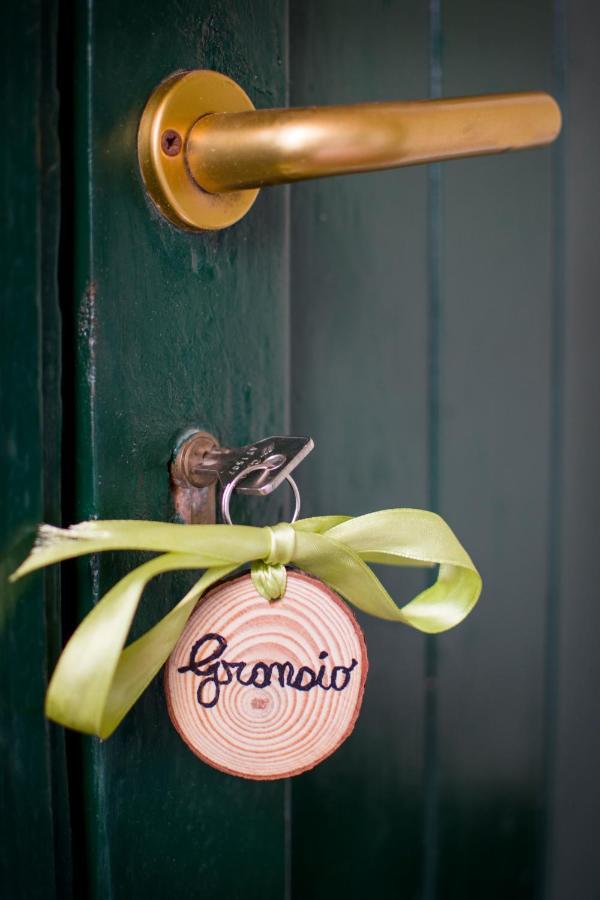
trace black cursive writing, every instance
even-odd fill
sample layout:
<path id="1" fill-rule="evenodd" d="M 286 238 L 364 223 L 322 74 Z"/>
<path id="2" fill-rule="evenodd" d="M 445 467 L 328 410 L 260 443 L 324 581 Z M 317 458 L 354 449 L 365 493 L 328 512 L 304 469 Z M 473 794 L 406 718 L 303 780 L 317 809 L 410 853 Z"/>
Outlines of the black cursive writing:
<path id="1" fill-rule="evenodd" d="M 349 666 L 338 665 L 333 666 L 327 680 L 326 673 L 326 665 L 322 661 L 317 671 L 306 665 L 300 666 L 296 671 L 291 661 L 267 663 L 259 661 L 253 664 L 247 677 L 243 677 L 247 662 L 235 662 L 224 660 L 223 655 L 227 647 L 227 641 L 222 635 L 215 633 L 207 633 L 192 645 L 188 664 L 178 668 L 178 672 L 183 673 L 191 672 L 201 678 L 197 691 L 197 702 L 205 708 L 213 708 L 218 702 L 222 686 L 228 685 L 235 679 L 241 685 L 263 689 L 277 682 L 281 688 L 289 688 L 305 692 L 317 688 L 324 690 L 342 691 L 349 685 L 352 671 L 359 663 L 353 658 Z M 323 650 L 318 656 L 321 661 L 326 660 L 329 654 Z M 201 651 L 209 650 L 212 644 L 212 649 L 207 656 L 200 657 Z"/>

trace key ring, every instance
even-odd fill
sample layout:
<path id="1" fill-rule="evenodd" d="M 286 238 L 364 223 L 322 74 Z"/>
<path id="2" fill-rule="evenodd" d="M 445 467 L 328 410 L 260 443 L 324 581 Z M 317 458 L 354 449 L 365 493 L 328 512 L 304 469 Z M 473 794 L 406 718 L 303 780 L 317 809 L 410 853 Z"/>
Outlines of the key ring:
<path id="1" fill-rule="evenodd" d="M 229 525 L 233 524 L 229 509 L 231 497 L 238 483 L 255 471 L 263 470 L 268 467 L 261 463 L 247 467 L 240 472 L 230 481 L 226 485 L 222 493 L 221 506 L 222 519 Z M 295 499 L 295 506 L 293 515 L 290 524 L 294 523 L 297 519 L 301 508 L 301 502 L 300 493 L 297 485 L 291 475 L 287 474 L 285 477 L 291 488 Z"/>

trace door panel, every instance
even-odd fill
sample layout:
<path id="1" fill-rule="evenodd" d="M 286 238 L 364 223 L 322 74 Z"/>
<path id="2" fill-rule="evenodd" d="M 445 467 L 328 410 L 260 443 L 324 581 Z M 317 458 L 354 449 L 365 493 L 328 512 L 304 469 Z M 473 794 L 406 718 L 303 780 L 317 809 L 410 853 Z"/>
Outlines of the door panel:
<path id="1" fill-rule="evenodd" d="M 287 428 L 288 219 L 286 190 L 263 194 L 246 221 L 222 233 L 187 234 L 172 227 L 146 202 L 137 167 L 136 132 L 139 115 L 150 92 L 160 80 L 180 68 L 214 67 L 241 82 L 259 105 L 286 105 L 285 6 L 269 2 L 224 4 L 192 1 L 170 5 L 113 2 L 92 3 L 87 14 L 80 5 L 76 30 L 77 59 L 76 308 L 77 357 L 75 362 L 77 495 L 76 517 L 172 519 L 167 464 L 178 436 L 196 426 L 213 432 L 227 444 L 237 446 Z M 109 742 L 83 739 L 85 777 L 84 806 L 89 871 L 82 876 L 86 897 L 167 897 L 199 890 L 229 898 L 281 896 L 284 884 L 284 783 L 251 783 L 227 776 L 199 763 L 170 726 L 159 676 Z M 80 613 L 84 614 L 102 593 L 138 561 L 132 554 L 115 555 L 80 566 Z M 163 577 L 146 590 L 135 633 L 156 622 L 182 593 L 192 577 Z M 284 510 L 270 508 L 270 516 L 284 515 Z"/>
<path id="2" fill-rule="evenodd" d="M 296 428 L 312 427 L 320 450 L 299 475 L 313 513 L 325 508 L 353 512 L 383 505 L 421 503 L 439 509 L 463 538 L 483 570 L 485 587 L 481 605 L 460 629 L 430 641 L 423 659 L 420 637 L 365 623 L 373 668 L 361 721 L 343 753 L 293 784 L 294 883 L 301 891 L 355 896 L 375 882 L 381 896 L 468 897 L 531 897 L 545 889 L 546 831 L 544 808 L 553 793 L 548 771 L 554 748 L 550 709 L 554 702 L 556 655 L 547 615 L 557 603 L 553 554 L 560 531 L 557 503 L 561 425 L 557 410 L 562 375 L 555 348 L 560 338 L 560 252 L 557 149 L 450 163 L 421 172 L 391 173 L 292 188 L 292 297 L 293 423 Z M 291 4 L 292 102 L 315 104 L 326 87 L 328 102 L 348 101 L 354 79 L 356 100 L 442 93 L 446 96 L 530 88 L 560 90 L 553 64 L 560 39 L 560 10 L 548 3 L 477 3 L 430 4 L 428 20 L 419 18 L 420 5 L 386 3 L 383 9 L 344 4 Z M 326 864 L 313 853 L 315 833 L 336 851 Z M 390 694 L 395 698 L 393 726 L 388 721 Z M 394 586 L 398 597 L 407 592 L 401 576 Z M 403 467 L 384 469 L 403 455 Z"/>
<path id="3" fill-rule="evenodd" d="M 439 860 L 438 885 L 444 896 L 531 897 L 540 878 L 545 759 L 545 652 L 551 499 L 555 487 L 550 465 L 554 382 L 551 363 L 553 321 L 554 148 L 451 164 L 441 170 L 440 348 L 439 509 L 465 541 L 478 562 L 486 586 L 482 604 L 464 627 L 437 639 L 439 697 L 438 760 L 440 787 Z M 529 88 L 553 91 L 553 10 L 546 1 L 523 3 L 463 1 L 443 6 L 443 90 L 447 96 Z"/>
<path id="4" fill-rule="evenodd" d="M 597 417 L 600 377 L 598 358 L 600 261 L 597 248 L 600 177 L 597 161 L 600 132 L 599 118 L 590 112 L 595 108 L 595 93 L 600 82 L 600 61 L 597 50 L 600 27 L 600 8 L 590 0 L 580 0 L 566 8 L 556 61 L 562 98 L 568 115 L 568 125 L 557 164 L 558 192 L 556 291 L 556 314 L 559 325 L 554 349 L 555 367 L 562 381 L 556 396 L 555 469 L 559 473 L 561 490 L 556 502 L 552 536 L 554 546 L 549 644 L 552 654 L 552 667 L 549 671 L 549 729 L 553 751 L 549 759 L 547 873 L 548 895 L 555 900 L 571 895 L 589 899 L 600 896 L 600 873 L 596 836 L 600 831 L 600 781 L 597 764 L 600 753 L 598 710 L 600 607 L 598 603 L 596 534 L 600 503 L 598 467 L 600 436 Z"/>

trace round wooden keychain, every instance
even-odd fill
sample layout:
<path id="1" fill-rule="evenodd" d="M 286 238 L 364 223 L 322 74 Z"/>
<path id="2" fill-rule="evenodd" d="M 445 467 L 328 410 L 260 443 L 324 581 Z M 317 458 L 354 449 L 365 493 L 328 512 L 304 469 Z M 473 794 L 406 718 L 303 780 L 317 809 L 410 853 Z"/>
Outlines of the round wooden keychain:
<path id="1" fill-rule="evenodd" d="M 165 689 L 170 718 L 185 743 L 201 760 L 227 773 L 251 779 L 270 780 L 297 775 L 317 765 L 336 750 L 352 732 L 360 710 L 368 667 L 365 639 L 355 617 L 344 602 L 324 583 L 299 571 L 288 570 L 284 596 L 271 602 L 259 594 L 249 573 L 218 584 L 198 603 L 165 667 Z M 223 499 L 223 518 L 231 524 L 228 508 L 231 489 Z M 288 475 L 296 498 L 295 521 L 300 504 L 296 485 Z"/>

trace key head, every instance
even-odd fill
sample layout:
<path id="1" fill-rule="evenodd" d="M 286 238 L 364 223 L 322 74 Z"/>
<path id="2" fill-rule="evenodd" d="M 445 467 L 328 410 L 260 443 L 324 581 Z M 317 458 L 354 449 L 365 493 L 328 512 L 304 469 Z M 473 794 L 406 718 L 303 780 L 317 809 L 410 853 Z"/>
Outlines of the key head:
<path id="1" fill-rule="evenodd" d="M 236 490 L 241 494 L 267 495 L 277 488 L 296 467 L 314 449 L 314 443 L 310 437 L 278 436 L 269 437 L 240 448 L 225 448 L 218 446 L 214 438 L 199 432 L 187 439 L 177 455 L 176 470 L 180 478 L 193 487 L 203 487 L 219 482 L 223 490 L 246 469 L 253 468 L 246 478 L 239 478 Z"/>
<path id="2" fill-rule="evenodd" d="M 314 448 L 314 442 L 309 437 L 273 436 L 227 453 L 231 454 L 217 474 L 223 488 L 245 469 L 251 467 L 255 470 L 238 482 L 237 491 L 242 494 L 259 495 L 266 495 L 277 489 L 285 479 Z"/>

